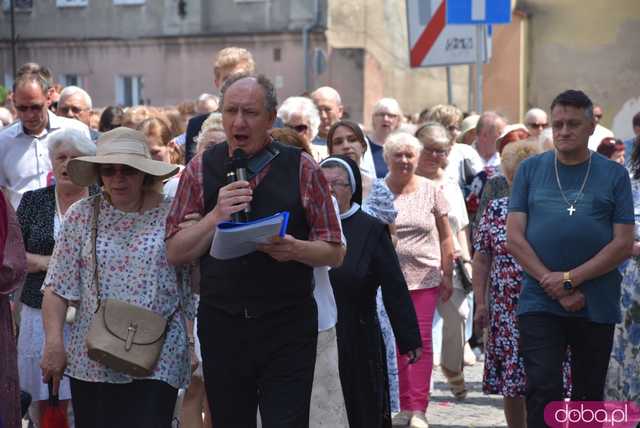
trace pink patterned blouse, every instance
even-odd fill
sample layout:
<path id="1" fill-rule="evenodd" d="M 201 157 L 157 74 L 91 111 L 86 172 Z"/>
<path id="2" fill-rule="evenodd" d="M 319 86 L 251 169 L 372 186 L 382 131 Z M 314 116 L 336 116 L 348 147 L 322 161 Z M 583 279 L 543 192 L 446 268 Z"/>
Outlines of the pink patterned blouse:
<path id="1" fill-rule="evenodd" d="M 394 202 L 398 212 L 396 222 L 398 241 L 396 249 L 401 267 L 410 291 L 436 287 L 440 285 L 442 276 L 441 271 L 441 258 L 439 234 L 436 225 L 436 218 L 448 215 L 449 206 L 441 190 L 429 180 L 418 176 L 419 182 L 418 188 L 414 193 L 404 194 L 394 194 Z"/>

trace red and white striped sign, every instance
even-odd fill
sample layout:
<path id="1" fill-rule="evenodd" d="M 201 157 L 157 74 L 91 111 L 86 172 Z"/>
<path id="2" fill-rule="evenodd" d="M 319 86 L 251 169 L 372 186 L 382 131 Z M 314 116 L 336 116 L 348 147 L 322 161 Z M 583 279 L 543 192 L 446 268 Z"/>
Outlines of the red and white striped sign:
<path id="1" fill-rule="evenodd" d="M 407 0 L 407 18 L 410 53 L 410 67 L 418 67 L 439 66 L 475 63 L 475 50 L 476 46 L 475 35 L 475 27 L 471 25 L 446 25 L 446 0 Z"/>

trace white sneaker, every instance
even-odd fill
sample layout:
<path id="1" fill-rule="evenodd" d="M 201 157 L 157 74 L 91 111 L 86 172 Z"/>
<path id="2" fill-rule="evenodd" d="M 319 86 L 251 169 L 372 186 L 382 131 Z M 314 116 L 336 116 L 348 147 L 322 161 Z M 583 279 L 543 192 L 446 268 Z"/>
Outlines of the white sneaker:
<path id="1" fill-rule="evenodd" d="M 476 355 L 475 354 L 472 350 L 468 342 L 466 342 L 464 348 L 464 354 L 463 359 L 465 367 L 466 366 L 473 366 L 477 361 Z"/>
<path id="2" fill-rule="evenodd" d="M 413 412 L 409 424 L 410 428 L 429 428 L 429 426 L 425 413 L 421 412 Z"/>
<path id="3" fill-rule="evenodd" d="M 408 426 L 410 418 L 411 418 L 411 412 L 407 411 L 400 411 L 400 412 L 393 414 L 392 415 L 392 426 L 395 427 L 404 427 Z"/>
<path id="4" fill-rule="evenodd" d="M 439 367 L 441 362 L 440 353 L 433 352 L 433 366 L 435 367 Z"/>

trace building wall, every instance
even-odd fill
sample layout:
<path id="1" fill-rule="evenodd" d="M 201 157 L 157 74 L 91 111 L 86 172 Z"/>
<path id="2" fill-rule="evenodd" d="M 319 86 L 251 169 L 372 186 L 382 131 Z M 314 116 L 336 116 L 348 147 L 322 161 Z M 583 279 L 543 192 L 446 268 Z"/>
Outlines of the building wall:
<path id="1" fill-rule="evenodd" d="M 126 39 L 172 35 L 233 34 L 284 32 L 301 29 L 313 19 L 316 6 L 320 12 L 320 24 L 324 25 L 326 0 L 254 0 L 250 1 L 236 0 L 186 0 L 186 15 L 182 18 L 178 12 L 179 0 L 146 0 L 140 5 L 116 5 L 113 0 L 88 0 L 87 6 L 79 7 L 57 7 L 57 0 L 33 0 L 33 7 L 30 12 L 21 12 L 16 14 L 16 28 L 21 39 L 69 38 L 74 39 Z M 0 38 L 7 40 L 10 36 L 9 14 L 0 12 Z"/>
<path id="2" fill-rule="evenodd" d="M 524 84 L 526 51 L 525 46 L 525 32 L 527 16 L 523 13 L 516 11 L 512 14 L 512 22 L 507 25 L 495 25 L 493 37 L 493 53 L 491 61 L 483 66 L 483 110 L 495 110 L 505 115 L 510 122 L 521 122 L 526 111 L 526 96 Z"/>
<path id="3" fill-rule="evenodd" d="M 392 97 L 398 99 L 405 113 L 416 113 L 427 107 L 447 102 L 446 72 L 443 67 L 412 69 L 409 66 L 405 2 L 401 0 L 351 0 L 329 2 L 327 26 L 327 43 L 331 48 L 342 49 L 361 49 L 366 50 L 364 76 L 366 91 L 361 108 L 364 124 L 370 126 L 372 105 L 381 97 Z M 453 102 L 464 110 L 467 106 L 468 76 L 468 66 L 453 66 L 452 71 L 453 93 Z"/>
<path id="4" fill-rule="evenodd" d="M 566 89 L 575 88 L 584 90 L 594 102 L 603 106 L 604 110 L 603 124 L 610 128 L 618 115 L 626 114 L 630 120 L 625 124 L 621 123 L 613 130 L 618 137 L 627 138 L 631 136 L 630 112 L 625 113 L 625 105 L 638 107 L 640 95 L 640 6 L 639 0 L 618 0 L 614 2 L 590 0 L 520 0 L 519 5 L 529 16 L 529 77 L 526 83 L 529 105 L 547 109 L 555 95 Z"/>
<path id="5" fill-rule="evenodd" d="M 96 106 L 104 106 L 114 104 L 116 100 L 115 79 L 117 75 L 141 75 L 143 79 L 143 100 L 154 105 L 171 105 L 182 101 L 195 99 L 202 92 L 216 92 L 213 86 L 213 58 L 220 49 L 232 45 L 246 48 L 252 52 L 256 61 L 258 71 L 274 80 L 281 100 L 288 96 L 301 94 L 303 90 L 303 59 L 301 35 L 297 33 L 255 36 L 230 37 L 153 38 L 138 40 L 116 41 L 60 42 L 33 42 L 19 49 L 18 64 L 30 61 L 36 61 L 49 66 L 56 76 L 69 73 L 83 75 L 83 84 L 91 95 Z M 10 52 L 0 46 L 0 70 L 10 70 Z M 275 48 L 281 49 L 281 61 L 275 62 L 273 58 Z M 322 44 L 322 37 L 313 36 L 313 46 Z"/>

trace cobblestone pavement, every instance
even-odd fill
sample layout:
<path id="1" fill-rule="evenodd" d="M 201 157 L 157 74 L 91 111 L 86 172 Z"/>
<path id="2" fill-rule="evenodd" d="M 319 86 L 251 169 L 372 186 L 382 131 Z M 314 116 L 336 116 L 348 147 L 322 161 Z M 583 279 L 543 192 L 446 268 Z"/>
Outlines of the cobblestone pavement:
<path id="1" fill-rule="evenodd" d="M 481 390 L 483 367 L 483 362 L 478 362 L 473 366 L 465 368 L 465 377 L 468 393 L 467 399 L 457 402 L 449 390 L 445 377 L 439 369 L 434 369 L 433 375 L 434 383 L 427 415 L 430 428 L 506 428 L 506 424 L 503 411 L 502 397 L 495 395 L 484 395 Z"/>

